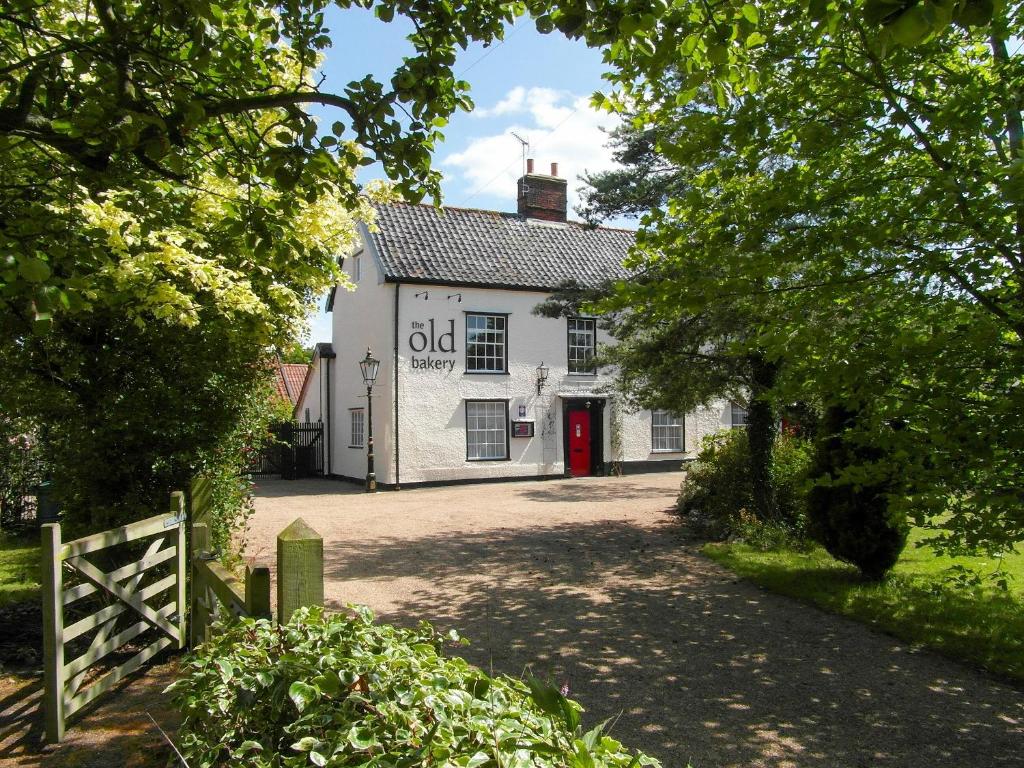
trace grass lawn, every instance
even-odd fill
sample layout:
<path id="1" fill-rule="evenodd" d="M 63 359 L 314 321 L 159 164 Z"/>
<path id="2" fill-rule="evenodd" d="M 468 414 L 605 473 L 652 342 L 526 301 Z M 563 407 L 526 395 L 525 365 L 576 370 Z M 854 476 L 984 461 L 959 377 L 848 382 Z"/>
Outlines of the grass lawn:
<path id="1" fill-rule="evenodd" d="M 925 534 L 914 532 L 899 562 L 885 582 L 875 585 L 862 583 L 855 568 L 836 561 L 821 548 L 808 552 L 785 550 L 765 552 L 741 543 L 707 544 L 702 552 L 742 576 L 773 591 L 813 603 L 825 609 L 857 619 L 913 644 L 927 646 L 947 655 L 979 665 L 991 671 L 1024 682 L 1024 553 L 1004 557 L 1001 567 L 1012 576 L 1008 593 L 991 587 L 977 588 L 956 587 L 946 582 L 944 570 L 957 563 L 987 574 L 995 570 L 999 561 L 987 558 L 953 558 L 937 555 L 931 548 L 914 546 Z"/>
<path id="2" fill-rule="evenodd" d="M 37 536 L 19 537 L 11 537 L 0 532 L 0 606 L 38 598 L 40 587 L 40 550 Z"/>

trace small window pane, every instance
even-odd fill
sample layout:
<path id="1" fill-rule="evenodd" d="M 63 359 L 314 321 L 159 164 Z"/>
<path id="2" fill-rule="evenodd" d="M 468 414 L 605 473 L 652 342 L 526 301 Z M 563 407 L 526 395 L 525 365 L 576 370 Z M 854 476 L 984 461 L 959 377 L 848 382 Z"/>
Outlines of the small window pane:
<path id="1" fill-rule="evenodd" d="M 351 420 L 350 447 L 364 447 L 364 432 L 365 418 L 363 409 L 351 409 L 350 414 Z"/>
<path id="2" fill-rule="evenodd" d="M 507 403 L 503 401 L 467 401 L 466 406 L 467 430 L 467 459 L 472 460 L 491 460 L 507 458 Z"/>
<path id="3" fill-rule="evenodd" d="M 584 318 L 569 318 L 568 323 L 568 367 L 569 373 L 586 374 L 594 372 L 593 359 L 596 348 L 596 320 Z"/>
<path id="4" fill-rule="evenodd" d="M 652 451 L 679 452 L 684 451 L 683 417 L 666 411 L 652 411 Z"/>

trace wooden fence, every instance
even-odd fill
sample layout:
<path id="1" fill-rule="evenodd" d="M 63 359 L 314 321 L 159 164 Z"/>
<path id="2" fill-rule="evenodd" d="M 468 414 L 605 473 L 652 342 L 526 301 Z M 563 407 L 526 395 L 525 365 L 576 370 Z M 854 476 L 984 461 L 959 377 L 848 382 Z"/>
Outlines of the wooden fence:
<path id="1" fill-rule="evenodd" d="M 186 640 L 185 606 L 186 602 L 186 544 L 184 495 L 173 493 L 170 512 L 69 542 L 62 542 L 60 523 L 46 524 L 41 528 L 44 638 L 44 699 L 46 739 L 58 743 L 63 737 L 66 719 L 167 647 L 184 648 Z M 105 570 L 96 563 L 113 560 L 107 550 L 147 539 L 151 540 L 139 559 L 137 550 L 128 563 Z M 95 665 L 120 650 L 151 628 L 159 635 L 142 648 L 130 647 L 130 658 L 96 673 Z M 65 627 L 67 608 L 89 596 L 101 597 L 102 606 Z M 79 639 L 94 631 L 90 644 L 75 658 L 65 664 L 66 650 L 83 645 Z M 158 579 L 152 570 L 169 561 L 170 573 Z M 75 585 L 65 587 L 65 566 L 77 577 Z M 162 607 L 151 604 L 170 598 Z"/>
<path id="2" fill-rule="evenodd" d="M 269 567 L 248 565 L 241 580 L 215 560 L 215 554 L 209 551 L 209 533 L 205 523 L 194 523 L 192 527 L 192 584 L 191 639 L 193 644 L 206 641 L 217 621 L 229 620 L 234 617 L 271 618 L 271 603 L 270 599 L 271 577 Z M 301 519 L 297 519 L 277 536 L 277 620 L 282 623 L 287 622 L 296 609 L 305 606 L 324 606 L 323 539 Z"/>
<path id="3" fill-rule="evenodd" d="M 217 621 L 234 617 L 271 618 L 271 574 L 268 567 L 248 565 L 241 580 L 217 561 L 217 553 L 211 551 L 208 523 L 211 502 L 210 485 L 206 478 L 198 478 L 191 484 L 189 496 L 191 528 L 191 583 L 190 636 L 192 645 L 204 642 Z M 324 606 L 323 573 L 323 538 L 302 520 L 298 518 L 277 537 L 277 620 L 285 623 L 297 608 L 304 606 Z"/>

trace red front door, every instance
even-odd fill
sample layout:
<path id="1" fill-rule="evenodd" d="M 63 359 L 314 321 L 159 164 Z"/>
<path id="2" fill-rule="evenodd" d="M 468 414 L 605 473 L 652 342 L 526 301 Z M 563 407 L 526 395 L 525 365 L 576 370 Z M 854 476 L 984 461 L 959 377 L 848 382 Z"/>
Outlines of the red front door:
<path id="1" fill-rule="evenodd" d="M 568 415 L 569 438 L 568 442 L 569 450 L 569 468 L 572 476 L 589 476 L 591 472 L 590 421 L 590 411 L 580 411 L 570 411 Z"/>

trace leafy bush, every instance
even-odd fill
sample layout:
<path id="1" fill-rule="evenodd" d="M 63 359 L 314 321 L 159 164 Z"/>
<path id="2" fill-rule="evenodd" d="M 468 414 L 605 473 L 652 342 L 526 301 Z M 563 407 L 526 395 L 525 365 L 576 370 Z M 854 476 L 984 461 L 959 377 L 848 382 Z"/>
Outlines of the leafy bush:
<path id="1" fill-rule="evenodd" d="M 906 543 L 908 531 L 907 522 L 889 510 L 889 495 L 895 488 L 895 470 L 883 451 L 878 447 L 859 445 L 850 438 L 850 430 L 856 425 L 857 413 L 841 406 L 831 406 L 826 410 L 811 476 L 815 482 L 808 499 L 810 534 L 835 558 L 856 566 L 867 580 L 878 581 L 895 565 Z"/>
<path id="2" fill-rule="evenodd" d="M 678 511 L 699 535 L 716 540 L 727 538 L 735 532 L 742 515 L 751 508 L 748 449 L 745 430 L 731 430 L 706 437 L 703 441 L 696 460 L 688 467 L 677 503 Z"/>
<path id="3" fill-rule="evenodd" d="M 770 475 L 775 491 L 777 519 L 773 521 L 759 520 L 753 512 L 752 485 L 750 476 L 748 440 L 745 430 L 734 429 L 706 437 L 696 460 L 688 469 L 677 504 L 678 510 L 698 535 L 715 540 L 737 537 L 766 548 L 800 539 L 805 535 L 806 519 L 806 499 L 805 480 L 811 457 L 811 447 L 807 441 L 790 435 L 778 435 L 773 446 Z"/>
<path id="4" fill-rule="evenodd" d="M 461 643 L 457 635 L 438 636 L 426 622 L 414 630 L 374 624 L 369 610 L 360 608 L 354 617 L 324 615 L 319 609 L 302 609 L 287 626 L 273 627 L 269 622 L 244 620 L 219 632 L 183 665 L 185 676 L 169 688 L 184 718 L 179 733 L 180 749 L 192 767 L 229 765 L 266 768 L 292 766 L 459 766 L 466 768 L 584 767 L 660 765 L 644 754 L 631 754 L 599 727 L 582 734 L 580 727 L 581 706 L 555 688 L 532 680 L 527 684 L 507 676 L 490 677 L 460 658 L 443 656 L 444 643 Z"/>

